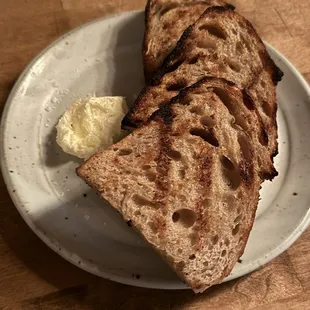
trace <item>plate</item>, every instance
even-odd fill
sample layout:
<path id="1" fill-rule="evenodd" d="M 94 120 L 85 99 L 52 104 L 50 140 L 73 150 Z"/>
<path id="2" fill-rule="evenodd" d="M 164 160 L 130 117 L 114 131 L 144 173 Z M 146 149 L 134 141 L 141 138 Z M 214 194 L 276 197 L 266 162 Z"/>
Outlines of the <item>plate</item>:
<path id="1" fill-rule="evenodd" d="M 136 11 L 100 19 L 76 29 L 63 36 L 34 59 L 22 74 L 13 89 L 4 109 L 1 126 L 1 165 L 4 178 L 13 201 L 23 218 L 35 233 L 51 248 L 67 260 L 85 270 L 102 277 L 127 284 L 152 288 L 173 289 L 187 288 L 162 260 L 131 228 L 127 227 L 118 214 L 101 200 L 75 174 L 75 168 L 82 162 L 64 153 L 55 143 L 55 125 L 65 110 L 75 99 L 92 95 L 124 95 L 131 105 L 143 85 L 141 46 L 144 30 L 144 12 Z M 278 115 L 279 135 L 279 154 L 276 158 L 276 166 L 280 175 L 272 182 L 264 183 L 256 219 L 241 263 L 237 264 L 227 280 L 242 276 L 265 264 L 289 247 L 307 227 L 310 219 L 309 205 L 310 163 L 310 94 L 309 87 L 297 70 L 276 50 L 267 45 L 270 54 L 285 75 L 278 88 L 279 111 Z"/>

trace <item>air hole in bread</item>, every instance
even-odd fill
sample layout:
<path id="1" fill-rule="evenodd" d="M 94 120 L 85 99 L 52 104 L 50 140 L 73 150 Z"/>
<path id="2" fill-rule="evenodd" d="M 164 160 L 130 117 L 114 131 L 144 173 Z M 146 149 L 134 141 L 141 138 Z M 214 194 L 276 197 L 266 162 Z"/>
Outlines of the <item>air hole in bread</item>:
<path id="1" fill-rule="evenodd" d="M 156 174 L 154 172 L 150 171 L 146 171 L 145 175 L 150 182 L 154 182 L 156 179 Z"/>
<path id="2" fill-rule="evenodd" d="M 181 153 L 175 150 L 168 150 L 166 153 L 168 157 L 174 160 L 179 161 L 181 158 Z"/>
<path id="3" fill-rule="evenodd" d="M 178 223 L 184 227 L 187 228 L 191 227 L 194 224 L 198 217 L 196 213 L 193 211 L 192 210 L 183 208 L 184 209 L 180 209 L 174 212 L 172 216 L 172 219 L 174 223 Z"/>
<path id="4" fill-rule="evenodd" d="M 254 110 L 255 109 L 255 105 L 251 97 L 245 92 L 243 92 L 243 102 L 246 107 L 250 110 Z"/>
<path id="5" fill-rule="evenodd" d="M 177 81 L 169 85 L 167 85 L 166 89 L 169 91 L 178 91 L 186 87 L 187 85 L 186 81 L 184 80 L 179 80 L 181 81 Z"/>
<path id="6" fill-rule="evenodd" d="M 227 36 L 223 29 L 219 26 L 215 24 L 206 24 L 199 27 L 199 30 L 207 30 L 211 35 L 223 40 L 226 40 Z"/>
<path id="7" fill-rule="evenodd" d="M 237 42 L 236 45 L 236 54 L 239 55 L 243 54 L 243 46 L 241 42 Z"/>
<path id="8" fill-rule="evenodd" d="M 226 64 L 222 62 L 218 65 L 218 68 L 221 73 L 222 72 L 227 72 L 227 68 L 228 69 Z"/>
<path id="9" fill-rule="evenodd" d="M 197 47 L 205 49 L 215 50 L 216 49 L 216 45 L 215 41 L 214 41 L 207 37 L 207 38 L 202 39 L 204 40 L 199 40 L 197 43 Z"/>
<path id="10" fill-rule="evenodd" d="M 238 32 L 236 28 L 232 28 L 231 30 L 234 35 L 236 35 Z"/>
<path id="11" fill-rule="evenodd" d="M 179 213 L 175 212 L 172 214 L 172 221 L 175 223 L 179 221 L 180 217 Z"/>
<path id="12" fill-rule="evenodd" d="M 240 228 L 240 224 L 237 224 L 232 230 L 232 235 L 234 235 L 238 234 Z"/>
<path id="13" fill-rule="evenodd" d="M 134 212 L 134 215 L 137 216 L 141 216 L 141 212 L 138 210 Z"/>
<path id="14" fill-rule="evenodd" d="M 226 256 L 227 252 L 225 249 L 223 251 L 222 249 L 221 256 L 222 257 Z"/>
<path id="15" fill-rule="evenodd" d="M 168 22 L 164 22 L 162 27 L 164 31 L 165 30 L 171 28 L 171 24 Z"/>
<path id="16" fill-rule="evenodd" d="M 266 82 L 263 80 L 261 80 L 260 84 L 262 88 L 265 88 L 266 86 Z"/>
<path id="17" fill-rule="evenodd" d="M 212 245 L 216 245 L 217 244 L 219 240 L 219 236 L 217 234 L 215 235 L 211 238 L 211 241 Z"/>
<path id="18" fill-rule="evenodd" d="M 259 141 L 262 145 L 267 146 L 268 144 L 268 140 L 269 142 L 268 136 L 264 128 L 262 126 L 261 131 L 259 137 Z"/>
<path id="19" fill-rule="evenodd" d="M 178 248 L 177 252 L 180 254 L 182 254 L 182 252 L 183 252 L 181 248 Z"/>
<path id="20" fill-rule="evenodd" d="M 188 64 L 194 64 L 198 62 L 199 56 L 198 54 L 197 56 L 195 56 L 190 59 L 189 58 Z"/>
<path id="21" fill-rule="evenodd" d="M 233 171 L 235 168 L 235 166 L 230 159 L 229 160 L 226 156 L 222 156 L 221 158 L 221 162 L 224 168 L 230 171 Z"/>
<path id="22" fill-rule="evenodd" d="M 202 205 L 204 208 L 209 208 L 211 205 L 211 200 L 207 198 L 203 200 Z"/>
<path id="23" fill-rule="evenodd" d="M 239 215 L 234 219 L 234 223 L 236 224 L 239 223 L 242 218 L 242 215 L 241 214 Z"/>
<path id="24" fill-rule="evenodd" d="M 191 95 L 187 94 L 182 94 L 182 96 L 180 96 L 181 100 L 181 103 L 184 105 L 188 106 L 192 103 L 193 99 L 193 97 Z"/>
<path id="25" fill-rule="evenodd" d="M 147 224 L 153 233 L 156 234 L 158 233 L 158 227 L 153 221 L 149 221 L 148 223 L 147 221 Z"/>
<path id="26" fill-rule="evenodd" d="M 189 235 L 191 246 L 192 246 L 196 245 L 198 241 L 198 234 L 196 233 L 192 233 Z"/>
<path id="27" fill-rule="evenodd" d="M 203 114 L 203 109 L 201 107 L 197 106 L 193 106 L 191 107 L 190 107 L 189 111 L 194 114 L 201 115 Z"/>
<path id="28" fill-rule="evenodd" d="M 227 63 L 231 70 L 235 71 L 236 72 L 240 72 L 241 68 L 239 64 L 236 62 L 230 59 L 227 59 Z"/>
<path id="29" fill-rule="evenodd" d="M 229 246 L 230 242 L 231 241 L 227 238 L 225 238 L 224 244 L 227 246 Z"/>
<path id="30" fill-rule="evenodd" d="M 273 110 L 270 104 L 265 100 L 263 100 L 262 103 L 262 107 L 263 111 L 267 116 L 272 117 L 273 115 Z"/>
<path id="31" fill-rule="evenodd" d="M 218 141 L 214 135 L 210 130 L 207 130 L 199 128 L 195 128 L 190 131 L 190 133 L 191 135 L 196 136 L 201 138 L 208 143 L 215 147 L 218 147 L 219 145 Z"/>
<path id="32" fill-rule="evenodd" d="M 140 168 L 142 168 L 142 170 L 147 170 L 151 169 L 151 166 L 149 165 L 144 165 Z"/>
<path id="33" fill-rule="evenodd" d="M 231 104 L 232 99 L 225 89 L 217 87 L 215 87 L 214 86 L 213 91 L 220 99 L 225 105 L 228 109 L 229 110 L 231 110 L 232 102 Z"/>
<path id="34" fill-rule="evenodd" d="M 118 154 L 116 155 L 121 156 L 126 156 L 131 154 L 132 153 L 132 149 L 120 149 L 119 151 L 118 149 Z"/>
<path id="35" fill-rule="evenodd" d="M 205 115 L 200 118 L 200 122 L 202 125 L 207 127 L 210 128 L 214 127 L 215 123 L 214 119 L 210 116 Z"/>
<path id="36" fill-rule="evenodd" d="M 114 147 L 116 148 L 113 148 L 114 153 L 115 152 L 118 151 L 118 148 Z"/>
<path id="37" fill-rule="evenodd" d="M 221 158 L 222 169 L 223 177 L 226 183 L 229 187 L 230 189 L 235 190 L 240 186 L 241 180 L 239 170 L 227 157 L 223 156 Z"/>
<path id="38" fill-rule="evenodd" d="M 183 168 L 179 170 L 179 173 L 180 179 L 184 179 L 186 175 L 186 170 Z"/>
<path id="39" fill-rule="evenodd" d="M 134 194 L 132 197 L 132 201 L 138 206 L 146 206 L 151 207 L 156 209 L 160 208 L 160 205 L 161 204 L 150 201 L 144 197 L 137 194 Z"/>
<path id="40" fill-rule="evenodd" d="M 252 154 L 248 140 L 244 133 L 239 133 L 238 138 L 238 142 L 240 146 L 241 151 L 245 160 L 247 161 L 251 161 L 252 157 Z"/>
<path id="41" fill-rule="evenodd" d="M 191 254 L 189 257 L 190 260 L 194 260 L 196 258 L 195 254 Z"/>
<path id="42" fill-rule="evenodd" d="M 227 209 L 231 212 L 235 212 L 236 208 L 237 200 L 234 196 L 230 195 L 229 195 L 224 198 L 224 202 L 226 203 L 227 207 Z"/>
<path id="43" fill-rule="evenodd" d="M 235 121 L 235 124 L 239 126 L 246 131 L 248 130 L 248 126 L 245 119 L 244 118 L 240 112 L 240 109 L 239 104 L 236 103 L 234 99 L 230 96 L 226 90 L 221 88 L 213 88 L 214 93 L 215 93 L 224 104 L 228 110 L 230 114 L 234 117 Z"/>
<path id="44" fill-rule="evenodd" d="M 207 267 L 209 266 L 209 262 L 208 261 L 204 261 L 203 264 L 206 268 Z"/>
<path id="45" fill-rule="evenodd" d="M 242 208 L 240 207 L 237 208 L 237 213 L 238 215 L 241 214 L 242 210 Z"/>

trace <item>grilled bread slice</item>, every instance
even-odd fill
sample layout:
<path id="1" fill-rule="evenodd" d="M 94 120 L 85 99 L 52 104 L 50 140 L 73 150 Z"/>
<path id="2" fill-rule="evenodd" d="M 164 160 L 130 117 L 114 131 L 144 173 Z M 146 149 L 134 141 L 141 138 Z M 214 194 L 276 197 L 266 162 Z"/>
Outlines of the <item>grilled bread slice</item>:
<path id="1" fill-rule="evenodd" d="M 261 127 L 255 111 L 250 109 L 241 90 L 225 80 L 212 78 L 204 78 L 193 86 L 184 90 L 168 104 L 156 111 L 146 123 L 116 144 L 103 151 L 98 152 L 77 169 L 77 174 L 83 179 L 116 209 L 121 213 L 125 220 L 130 222 L 191 288 L 196 292 L 202 292 L 209 287 L 222 281 L 229 274 L 244 250 L 253 223 L 258 202 L 261 182 L 259 175 L 258 151 L 261 147 L 255 135 L 248 135 L 246 127 L 259 134 Z M 240 117 L 236 119 L 234 110 L 240 110 Z M 231 99 L 227 106 L 227 100 L 220 100 L 225 96 Z"/>
<path id="2" fill-rule="evenodd" d="M 208 7 L 217 6 L 224 6 L 228 8 L 234 9 L 233 6 L 221 0 L 171 0 L 148 0 L 145 11 L 145 32 L 143 46 L 143 56 L 145 77 L 148 81 L 158 68 L 162 65 L 163 61 L 175 46 L 178 40 L 187 27 L 194 23 Z"/>
<path id="3" fill-rule="evenodd" d="M 253 99 L 267 133 L 268 146 L 271 157 L 277 154 L 277 129 L 275 116 L 277 108 L 275 93 L 275 86 L 282 76 L 282 72 L 276 66 L 269 56 L 263 43 L 250 23 L 239 14 L 229 9 L 221 7 L 212 7 L 207 9 L 197 21 L 184 32 L 176 47 L 165 60 L 163 65 L 156 74 L 150 83 L 141 92 L 131 109 L 122 122 L 123 127 L 137 127 L 146 121 L 153 112 L 160 106 L 166 103 L 182 89 L 196 82 L 204 76 L 222 77 L 233 82 L 242 88 L 248 89 L 248 93 Z"/>

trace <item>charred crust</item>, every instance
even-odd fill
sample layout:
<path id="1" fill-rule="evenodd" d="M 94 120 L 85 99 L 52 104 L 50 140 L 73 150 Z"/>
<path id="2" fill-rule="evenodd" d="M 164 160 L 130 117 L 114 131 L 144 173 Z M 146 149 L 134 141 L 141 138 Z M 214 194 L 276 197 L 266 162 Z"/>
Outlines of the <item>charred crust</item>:
<path id="1" fill-rule="evenodd" d="M 277 171 L 273 166 L 272 171 L 263 171 L 259 173 L 259 177 L 263 180 L 270 180 L 268 181 L 274 180 L 272 179 L 278 175 L 278 172 Z"/>
<path id="2" fill-rule="evenodd" d="M 256 37 L 256 39 L 260 42 L 261 46 L 261 50 L 259 53 L 262 63 L 263 61 L 264 68 L 270 72 L 273 80 L 275 86 L 281 80 L 284 74 L 283 73 L 280 68 L 279 69 L 271 58 L 266 49 L 265 45 L 262 40 L 257 33 L 257 32 L 253 26 L 249 21 L 244 18 L 243 19 L 248 28 L 252 33 L 252 35 Z"/>
<path id="3" fill-rule="evenodd" d="M 282 80 L 282 78 L 284 75 L 283 71 L 278 67 L 274 64 L 275 68 L 274 73 L 272 77 L 275 84 L 276 84 Z"/>
<path id="4" fill-rule="evenodd" d="M 276 84 L 281 81 L 284 74 L 280 68 L 276 66 L 275 62 L 272 59 L 268 53 L 265 47 L 263 48 L 265 49 L 260 52 L 260 57 L 263 63 L 265 69 L 270 72 L 271 77 L 274 84 L 274 85 L 278 85 Z"/>
<path id="5" fill-rule="evenodd" d="M 130 116 L 131 115 L 127 114 L 122 121 L 121 125 L 122 129 L 127 129 L 125 130 L 130 129 L 128 130 L 134 129 L 140 126 L 142 122 L 137 120 L 133 120 Z"/>
<path id="6" fill-rule="evenodd" d="M 169 125 L 172 123 L 173 119 L 171 104 L 169 102 L 168 104 L 162 103 L 162 106 L 158 110 L 154 112 L 150 119 L 155 119 L 159 117 L 163 122 L 165 125 Z"/>
<path id="7" fill-rule="evenodd" d="M 234 10 L 237 8 L 235 6 L 231 4 L 228 4 L 223 7 L 226 7 L 227 9 Z"/>
<path id="8" fill-rule="evenodd" d="M 271 157 L 272 155 L 272 158 L 278 155 L 278 148 L 276 148 L 272 153 Z"/>
<path id="9" fill-rule="evenodd" d="M 165 74 L 171 72 L 175 71 L 184 61 L 184 58 L 179 58 L 181 59 L 178 59 L 174 62 L 168 63 L 165 68 Z M 156 82 L 155 80 L 154 82 Z"/>
<path id="10" fill-rule="evenodd" d="M 141 119 L 136 115 L 135 114 L 138 109 L 139 111 L 140 106 L 143 105 L 143 98 L 147 92 L 148 92 L 151 87 L 152 86 L 145 86 L 142 90 L 139 95 L 135 101 L 133 105 L 125 116 L 123 120 L 122 119 L 121 127 L 124 129 L 132 128 L 136 128 L 142 125 L 144 121 Z"/>
<path id="11" fill-rule="evenodd" d="M 162 66 L 162 70 L 158 70 L 158 71 L 163 73 L 164 72 L 168 69 L 170 64 L 174 62 L 174 60 L 180 57 L 181 57 L 182 53 L 184 49 L 183 43 L 192 32 L 193 30 L 193 25 L 191 25 L 184 31 L 181 37 L 178 41 L 175 47 L 168 55 L 165 59 Z"/>

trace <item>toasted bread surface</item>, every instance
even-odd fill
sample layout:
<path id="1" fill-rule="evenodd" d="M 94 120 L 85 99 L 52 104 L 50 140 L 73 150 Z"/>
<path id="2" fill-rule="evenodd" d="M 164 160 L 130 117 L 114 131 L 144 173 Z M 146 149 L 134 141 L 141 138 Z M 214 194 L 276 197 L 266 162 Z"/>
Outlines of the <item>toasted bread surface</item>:
<path id="1" fill-rule="evenodd" d="M 121 213 L 125 220 L 130 222 L 190 287 L 196 292 L 201 292 L 213 285 L 221 282 L 229 274 L 244 250 L 253 223 L 258 202 L 261 181 L 259 174 L 258 150 L 262 147 L 258 139 L 259 131 L 255 134 L 249 134 L 248 128 L 259 129 L 259 120 L 255 111 L 249 105 L 242 91 L 230 82 L 215 78 L 205 78 L 192 86 L 187 88 L 151 116 L 149 120 L 121 141 L 105 150 L 98 152 L 77 169 L 77 174 L 82 178 L 116 209 Z M 239 107 L 241 117 L 236 118 L 234 110 Z"/>
<path id="2" fill-rule="evenodd" d="M 208 7 L 217 6 L 222 6 L 233 9 L 234 7 L 221 0 L 206 0 L 202 1 L 188 0 L 148 0 L 145 11 L 145 32 L 143 46 L 143 56 L 145 77 L 148 81 L 161 65 L 163 61 L 175 46 L 178 40 L 187 27 L 194 23 Z"/>
<path id="3" fill-rule="evenodd" d="M 196 22 L 185 31 L 175 47 L 166 59 L 151 81 L 141 92 L 132 108 L 123 120 L 123 127 L 137 127 L 144 123 L 155 110 L 160 106 L 168 103 L 171 98 L 177 95 L 180 90 L 196 82 L 204 76 L 212 76 L 224 78 L 247 90 L 253 100 L 264 126 L 271 158 L 277 153 L 277 130 L 275 116 L 277 108 L 275 93 L 275 86 L 282 76 L 282 72 L 276 66 L 268 54 L 264 45 L 249 21 L 237 13 L 225 7 L 209 7 Z"/>

